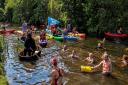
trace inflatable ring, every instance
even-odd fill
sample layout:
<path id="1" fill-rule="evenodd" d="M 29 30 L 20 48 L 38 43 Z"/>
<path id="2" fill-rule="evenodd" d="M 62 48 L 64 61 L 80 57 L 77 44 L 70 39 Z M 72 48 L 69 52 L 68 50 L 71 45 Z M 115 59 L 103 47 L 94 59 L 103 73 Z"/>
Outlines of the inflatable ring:
<path id="1" fill-rule="evenodd" d="M 81 65 L 81 72 L 93 72 L 93 67 L 89 66 L 85 66 Z"/>

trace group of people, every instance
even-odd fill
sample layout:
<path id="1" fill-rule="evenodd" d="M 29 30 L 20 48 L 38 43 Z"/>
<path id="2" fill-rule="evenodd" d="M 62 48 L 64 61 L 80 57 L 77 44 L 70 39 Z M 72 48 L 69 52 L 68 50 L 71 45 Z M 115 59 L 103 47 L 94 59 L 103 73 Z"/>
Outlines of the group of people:
<path id="1" fill-rule="evenodd" d="M 24 48 L 24 56 L 28 55 L 27 54 L 27 52 L 29 56 L 33 55 L 36 50 L 37 50 L 38 46 L 35 41 L 33 37 L 33 36 L 35 32 L 35 27 L 32 25 L 30 29 L 26 28 L 27 27 L 27 23 L 24 23 L 22 29 L 23 27 L 23 35 L 20 39 L 24 41 L 25 50 Z M 95 65 L 95 60 L 96 62 L 95 58 L 96 58 L 93 53 L 89 53 L 88 55 L 89 56 L 85 58 L 84 61 L 87 61 L 88 65 L 87 63 L 88 66 L 92 66 L 94 70 L 95 69 L 96 69 L 100 67 L 101 65 L 102 67 L 102 71 L 103 75 L 107 75 L 107 76 L 111 75 L 112 71 L 112 63 L 108 53 L 106 52 L 104 52 L 101 58 L 102 59 L 100 63 L 97 65 Z M 58 65 L 57 57 L 53 56 L 51 60 L 52 70 L 51 74 L 52 78 L 51 81 L 51 85 L 62 85 L 62 78 L 64 75 L 65 74 L 63 69 L 59 68 Z M 54 27 L 48 28 L 46 30 L 42 30 L 40 34 L 39 45 L 43 47 L 46 47 L 47 43 L 46 36 L 46 31 L 53 34 L 54 35 L 59 35 L 60 33 L 56 28 L 56 27 L 52 26 Z M 122 60 L 121 58 L 122 66 L 128 66 L 128 55 L 123 55 L 123 56 Z M 80 57 L 78 56 L 76 51 L 74 49 L 71 54 L 71 55 L 68 56 L 72 58 L 73 59 L 79 59 Z M 104 49 L 105 38 L 104 37 L 103 41 L 99 42 L 96 48 L 97 49 L 102 49 L 100 48 Z M 63 31 L 63 33 L 64 35 L 71 31 L 69 31 L 66 27 Z M 67 46 L 65 44 L 62 50 L 64 52 L 68 50 Z M 75 26 L 72 30 L 73 33 L 75 34 L 78 33 L 76 29 L 76 28 Z M 25 30 L 26 29 L 28 30 Z"/>
<path id="2" fill-rule="evenodd" d="M 46 42 L 46 33 L 42 31 L 40 33 L 40 38 L 37 44 L 36 45 L 36 40 L 34 39 L 35 37 L 36 31 L 36 27 L 34 25 L 28 26 L 26 22 L 24 20 L 24 23 L 22 25 L 22 31 L 23 33 L 21 37 L 20 36 L 21 41 L 25 42 L 24 43 L 24 47 L 25 47 L 23 52 L 23 56 L 26 56 L 28 54 L 30 56 L 32 56 L 35 52 L 36 51 L 38 50 L 39 51 L 41 47 L 45 47 L 46 47 L 47 43 L 45 43 L 45 46 L 44 44 L 44 40 Z M 43 42 L 43 46 L 42 45 Z"/>

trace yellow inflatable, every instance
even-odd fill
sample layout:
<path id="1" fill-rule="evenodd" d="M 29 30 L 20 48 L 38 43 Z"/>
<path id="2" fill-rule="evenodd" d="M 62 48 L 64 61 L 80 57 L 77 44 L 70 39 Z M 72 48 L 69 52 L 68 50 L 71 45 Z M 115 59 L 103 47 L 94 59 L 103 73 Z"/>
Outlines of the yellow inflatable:
<path id="1" fill-rule="evenodd" d="M 81 65 L 81 72 L 93 72 L 93 67 L 89 66 L 85 66 Z"/>
<path id="2" fill-rule="evenodd" d="M 49 40 L 53 39 L 53 36 L 48 34 L 46 34 L 46 39 Z"/>

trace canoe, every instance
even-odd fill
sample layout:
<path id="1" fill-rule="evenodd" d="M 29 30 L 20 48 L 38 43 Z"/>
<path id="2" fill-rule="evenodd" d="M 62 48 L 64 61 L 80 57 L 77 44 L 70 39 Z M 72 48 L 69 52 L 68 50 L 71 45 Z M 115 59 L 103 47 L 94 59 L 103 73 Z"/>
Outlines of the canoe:
<path id="1" fill-rule="evenodd" d="M 77 37 L 69 36 L 64 36 L 64 40 L 67 41 L 77 41 L 79 39 Z"/>
<path id="2" fill-rule="evenodd" d="M 89 66 L 85 66 L 81 65 L 80 69 L 81 67 L 81 72 L 93 72 L 93 67 Z"/>
<path id="3" fill-rule="evenodd" d="M 3 31 L 5 30 L 0 30 L 0 34 L 12 34 L 16 31 L 14 30 L 7 30 Z"/>
<path id="4" fill-rule="evenodd" d="M 80 39 L 78 40 L 83 40 L 87 37 L 86 34 L 82 33 L 75 34 L 73 33 L 69 33 L 69 37 L 70 36 L 78 37 Z"/>
<path id="5" fill-rule="evenodd" d="M 54 36 L 53 39 L 55 39 L 57 41 L 61 41 L 62 42 L 64 38 L 60 36 Z"/>
<path id="6" fill-rule="evenodd" d="M 116 34 L 108 32 L 109 33 L 105 33 L 105 37 L 108 38 L 127 38 L 128 36 L 127 34 Z"/>
<path id="7" fill-rule="evenodd" d="M 15 34 L 19 35 L 23 35 L 23 32 L 21 31 L 15 31 Z"/>
<path id="8" fill-rule="evenodd" d="M 45 40 L 41 42 L 39 42 L 39 43 L 42 48 L 47 46 L 47 41 Z"/>
<path id="9" fill-rule="evenodd" d="M 36 52 L 31 56 L 26 55 L 28 56 L 23 56 L 23 52 L 19 53 L 19 55 L 18 56 L 20 61 L 35 61 L 39 59 L 40 56 L 41 58 L 41 51 L 36 51 L 38 52 L 34 51 Z"/>

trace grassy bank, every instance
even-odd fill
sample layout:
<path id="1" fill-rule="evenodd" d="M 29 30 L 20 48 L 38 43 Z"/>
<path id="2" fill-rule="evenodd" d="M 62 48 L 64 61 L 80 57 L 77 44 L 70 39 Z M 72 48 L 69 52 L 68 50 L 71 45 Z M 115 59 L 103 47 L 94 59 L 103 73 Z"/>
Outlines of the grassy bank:
<path id="1" fill-rule="evenodd" d="M 4 41 L 3 43 L 4 39 L 3 41 L 3 36 L 0 35 L 0 85 L 7 85 L 7 80 L 5 76 L 4 69 L 4 63 L 3 65 L 4 61 L 4 56 L 2 54 L 4 47 Z"/>

